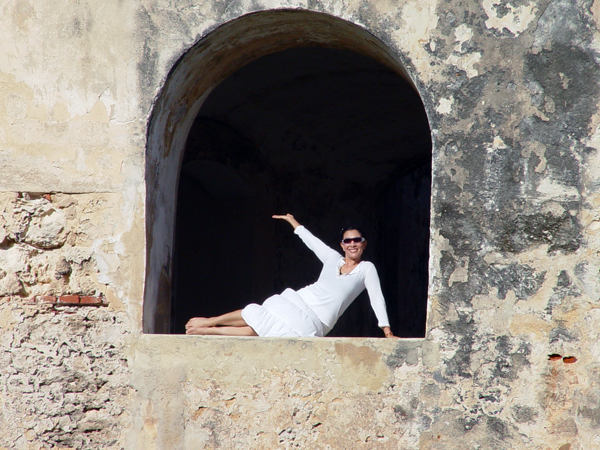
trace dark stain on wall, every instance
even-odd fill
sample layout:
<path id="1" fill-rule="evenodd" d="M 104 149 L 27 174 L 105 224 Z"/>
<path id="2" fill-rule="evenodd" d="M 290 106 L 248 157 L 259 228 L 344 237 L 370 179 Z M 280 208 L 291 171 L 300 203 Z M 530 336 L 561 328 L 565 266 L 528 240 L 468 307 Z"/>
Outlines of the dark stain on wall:
<path id="1" fill-rule="evenodd" d="M 593 428 L 598 429 L 600 428 L 600 406 L 594 408 L 588 407 L 583 407 L 578 409 L 578 414 L 582 417 L 588 420 L 591 424 Z"/>
<path id="2" fill-rule="evenodd" d="M 581 239 L 581 226 L 578 220 L 567 211 L 558 217 L 548 213 L 542 213 L 518 216 L 511 220 L 506 219 L 502 223 L 497 241 L 499 250 L 512 253 L 518 253 L 526 250 L 534 245 L 548 244 L 548 252 L 561 251 L 568 253 L 576 251 L 580 247 Z"/>
<path id="3" fill-rule="evenodd" d="M 592 55 L 573 45 L 554 43 L 551 50 L 543 50 L 539 53 L 526 55 L 526 69 L 531 73 L 531 78 L 540 84 L 544 93 L 552 97 L 554 101 L 556 115 L 569 114 L 569 121 L 573 131 L 587 134 L 585 126 L 580 130 L 575 124 L 586 125 L 589 118 L 589 112 L 595 110 L 595 104 L 594 97 L 590 96 L 590 91 L 597 89 L 597 81 L 590 77 L 596 65 Z"/>
<path id="4" fill-rule="evenodd" d="M 455 338 L 454 346 L 456 349 L 454 356 L 449 360 L 445 362 L 445 368 L 444 372 L 445 376 L 450 377 L 472 378 L 473 376 L 470 369 L 471 357 L 474 345 L 475 323 L 470 315 L 459 314 L 459 319 L 451 323 L 446 324 L 445 328 L 447 332 L 451 333 Z"/>
<path id="5" fill-rule="evenodd" d="M 411 366 L 418 364 L 419 358 L 419 349 L 421 346 L 421 342 L 399 341 L 394 351 L 385 358 L 385 362 L 388 367 L 393 368 L 401 367 L 405 363 Z"/>
<path id="6" fill-rule="evenodd" d="M 581 290 L 579 286 L 573 283 L 566 270 L 562 270 L 557 277 L 556 285 L 553 289 L 554 291 L 548 300 L 545 310 L 547 314 L 551 315 L 555 307 L 561 305 L 566 298 L 569 297 L 573 298 L 581 296 Z"/>
<path id="7" fill-rule="evenodd" d="M 139 81 L 138 82 L 140 91 L 145 94 L 153 97 L 158 80 L 155 78 L 158 71 L 158 61 L 159 55 L 153 44 L 155 38 L 160 32 L 159 28 L 155 25 L 149 12 L 146 8 L 141 6 L 136 14 L 136 18 L 138 25 L 137 33 L 141 38 L 142 45 L 141 54 L 137 64 Z"/>
<path id="8" fill-rule="evenodd" d="M 500 419 L 496 417 L 490 416 L 486 416 L 486 422 L 487 428 L 495 435 L 499 438 L 503 440 L 509 438 L 510 434 L 507 425 Z"/>
<path id="9" fill-rule="evenodd" d="M 495 349 L 498 353 L 496 359 L 496 366 L 493 372 L 494 376 L 501 378 L 505 378 L 511 381 L 517 379 L 520 371 L 525 367 L 529 365 L 529 357 L 531 354 L 531 344 L 524 342 L 520 343 L 514 351 L 512 351 L 514 344 L 510 336 L 501 336 L 497 338 Z"/>
<path id="10" fill-rule="evenodd" d="M 512 408 L 514 420 L 518 423 L 534 423 L 539 413 L 532 407 L 519 405 Z"/>
<path id="11" fill-rule="evenodd" d="M 537 273 L 534 269 L 527 265 L 511 264 L 507 266 L 498 266 L 492 265 L 485 273 L 489 285 L 498 289 L 498 298 L 505 299 L 508 291 L 511 289 L 519 300 L 523 300 L 535 294 L 541 287 L 545 279 L 546 272 Z"/>

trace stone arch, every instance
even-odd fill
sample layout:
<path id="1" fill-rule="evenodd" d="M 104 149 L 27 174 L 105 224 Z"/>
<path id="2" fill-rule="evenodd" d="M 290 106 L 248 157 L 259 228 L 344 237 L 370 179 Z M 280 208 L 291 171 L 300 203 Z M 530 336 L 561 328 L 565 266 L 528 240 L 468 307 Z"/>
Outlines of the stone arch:
<path id="1" fill-rule="evenodd" d="M 241 69 L 266 57 L 300 49 L 326 49 L 333 52 L 351 53 L 367 59 L 393 73 L 416 92 L 413 84 L 398 56 L 382 42 L 361 27 L 326 14 L 300 10 L 277 10 L 249 14 L 222 25 L 197 43 L 180 59 L 171 72 L 156 102 L 149 125 L 146 167 L 147 243 L 147 265 L 144 307 L 144 332 L 165 333 L 172 331 L 171 317 L 175 250 L 175 221 L 182 166 L 191 129 L 198 131 L 198 120 L 205 120 L 200 129 L 217 136 L 224 133 L 214 129 L 227 129 L 227 124 L 219 124 L 213 117 L 199 118 L 199 113 L 207 101 L 223 82 Z M 396 180 L 414 177 L 415 168 L 428 173 L 430 168 L 422 157 L 431 150 L 419 146 L 419 150 L 405 158 L 390 171 L 398 174 L 378 181 L 385 187 L 378 186 L 378 202 L 391 209 L 398 207 L 398 199 L 407 194 L 405 185 Z M 223 172 L 217 185 L 226 186 L 234 197 L 244 198 L 249 188 L 234 172 Z M 209 161 L 198 169 L 200 174 L 217 174 Z M 389 228 L 382 230 L 371 230 L 388 239 L 395 232 Z M 422 308 L 423 333 L 427 283 Z M 379 245 L 379 253 L 386 254 L 386 245 Z M 421 173 L 418 177 L 421 184 L 428 178 Z M 411 190 L 423 187 L 413 184 Z M 229 138 L 238 132 L 232 129 Z M 240 143 L 245 137 L 239 136 Z"/>

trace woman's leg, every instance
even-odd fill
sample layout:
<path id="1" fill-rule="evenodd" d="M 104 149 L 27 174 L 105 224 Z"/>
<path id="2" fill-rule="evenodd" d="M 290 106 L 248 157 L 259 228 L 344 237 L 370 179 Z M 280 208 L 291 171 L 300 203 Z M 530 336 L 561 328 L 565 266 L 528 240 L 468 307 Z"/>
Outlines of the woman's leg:
<path id="1" fill-rule="evenodd" d="M 234 336 L 258 336 L 254 330 L 249 326 L 238 327 L 236 326 L 221 326 L 219 327 L 199 327 L 191 329 L 186 330 L 186 334 L 203 335 L 211 335 Z"/>
<path id="2" fill-rule="evenodd" d="M 257 335 L 248 325 L 243 318 L 241 314 L 241 310 L 237 310 L 220 316 L 207 318 L 199 317 L 193 318 L 188 321 L 186 325 L 186 334 L 202 334 L 237 335 L 246 336 Z M 236 327 L 245 330 L 235 330 Z M 243 328 L 249 328 L 251 331 L 246 330 Z M 223 329 L 227 327 L 227 331 Z M 214 331 L 207 332 L 212 329 Z"/>

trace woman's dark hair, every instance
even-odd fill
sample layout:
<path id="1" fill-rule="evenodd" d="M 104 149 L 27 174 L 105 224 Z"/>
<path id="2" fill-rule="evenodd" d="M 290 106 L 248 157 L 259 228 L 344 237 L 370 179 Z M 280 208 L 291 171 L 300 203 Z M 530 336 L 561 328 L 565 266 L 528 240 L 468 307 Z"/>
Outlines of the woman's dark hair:
<path id="1" fill-rule="evenodd" d="M 340 232 L 340 242 L 343 240 L 345 231 L 354 230 L 358 231 L 363 238 L 367 239 L 367 237 L 360 226 L 350 225 L 349 226 L 343 227 Z"/>

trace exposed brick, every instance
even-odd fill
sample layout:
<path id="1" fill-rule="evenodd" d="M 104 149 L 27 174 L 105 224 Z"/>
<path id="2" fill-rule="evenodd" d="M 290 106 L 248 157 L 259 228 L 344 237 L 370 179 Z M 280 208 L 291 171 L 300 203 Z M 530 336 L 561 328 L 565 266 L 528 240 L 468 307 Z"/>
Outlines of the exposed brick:
<path id="1" fill-rule="evenodd" d="M 101 305 L 103 304 L 102 297 L 88 296 L 81 296 L 80 298 L 80 302 L 81 304 L 92 305 Z"/>
<path id="2" fill-rule="evenodd" d="M 57 297 L 55 296 L 42 296 L 41 299 L 41 301 L 51 303 L 56 303 L 57 299 Z"/>
<path id="3" fill-rule="evenodd" d="M 79 304 L 80 299 L 79 295 L 63 295 L 59 297 L 59 303 L 74 304 Z"/>

